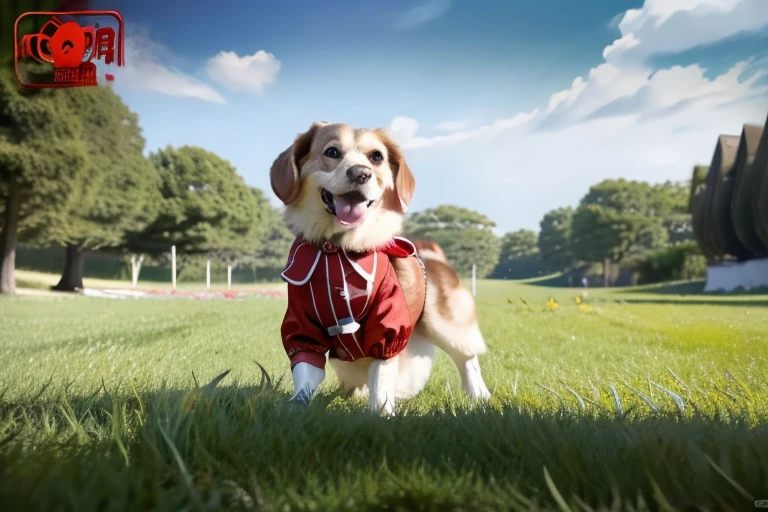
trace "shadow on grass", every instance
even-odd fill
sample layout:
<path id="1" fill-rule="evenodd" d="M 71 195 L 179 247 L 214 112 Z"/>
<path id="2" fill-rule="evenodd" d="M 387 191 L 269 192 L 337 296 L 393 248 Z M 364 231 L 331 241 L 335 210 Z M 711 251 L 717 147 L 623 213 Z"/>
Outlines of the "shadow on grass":
<path id="1" fill-rule="evenodd" d="M 690 281 L 669 283 L 665 283 L 635 287 L 622 290 L 623 293 L 642 293 L 664 295 L 700 295 L 704 293 L 705 281 Z"/>
<path id="2" fill-rule="evenodd" d="M 768 306 L 768 300 L 742 300 L 738 301 L 725 299 L 699 299 L 687 300 L 679 299 L 622 299 L 622 303 L 635 304 L 666 305 L 689 306 L 693 305 L 708 306 L 743 307 L 764 307 Z"/>
<path id="3" fill-rule="evenodd" d="M 89 397 L 69 397 L 64 393 L 42 394 L 17 403 L 0 400 L 0 499 L 12 510 L 181 510 L 551 510 L 559 501 L 581 509 L 612 510 L 612 503 L 632 510 L 685 509 L 748 510 L 756 499 L 768 496 L 768 428 L 754 428 L 754 412 L 734 395 L 734 403 L 708 418 L 696 414 L 644 416 L 627 411 L 619 418 L 601 408 L 544 412 L 529 402 L 494 400 L 485 406 L 450 405 L 418 414 L 407 400 L 396 418 L 384 419 L 367 415 L 363 401 L 343 401 L 335 394 L 320 394 L 309 408 L 286 403 L 288 395 L 277 390 L 266 377 L 258 387 L 216 387 L 223 375 L 208 385 L 188 390 L 163 389 L 149 393 L 100 389 Z"/>

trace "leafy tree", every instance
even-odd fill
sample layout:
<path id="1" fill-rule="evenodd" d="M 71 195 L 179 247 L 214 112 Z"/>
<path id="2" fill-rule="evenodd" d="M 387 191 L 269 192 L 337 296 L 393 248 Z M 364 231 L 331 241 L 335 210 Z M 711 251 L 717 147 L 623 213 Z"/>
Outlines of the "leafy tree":
<path id="1" fill-rule="evenodd" d="M 78 176 L 79 195 L 76 202 L 57 204 L 52 201 L 56 196 L 47 195 L 40 199 L 49 201 L 49 207 L 40 209 L 42 221 L 37 215 L 31 216 L 22 223 L 25 237 L 45 246 L 62 245 L 66 247 L 65 267 L 61 279 L 54 289 L 66 291 L 82 287 L 82 270 L 86 251 L 123 247 L 127 231 L 140 229 L 153 219 L 159 196 L 157 174 L 143 154 L 144 142 L 136 114 L 130 111 L 117 94 L 108 86 L 65 89 L 56 91 L 75 113 L 72 118 L 81 125 L 80 136 L 89 156 L 83 173 Z"/>
<path id="2" fill-rule="evenodd" d="M 413 238 L 429 238 L 441 245 L 448 259 L 460 275 L 466 276 L 471 275 L 473 262 L 476 266 L 476 274 L 478 278 L 487 277 L 497 265 L 501 250 L 501 242 L 492 231 L 496 224 L 486 216 L 472 210 L 452 205 L 442 205 L 434 208 L 415 213 L 406 221 L 405 228 L 406 235 Z"/>
<path id="3" fill-rule="evenodd" d="M 689 241 L 693 239 L 692 217 L 689 208 L 689 195 L 692 184 L 685 182 L 674 182 L 668 181 L 664 183 L 652 186 L 651 198 L 652 202 L 650 211 L 648 212 L 661 219 L 668 234 L 669 243 L 677 243 Z"/>
<path id="4" fill-rule="evenodd" d="M 149 254 L 161 261 L 167 261 L 171 247 L 175 245 L 180 266 L 184 264 L 185 259 L 204 255 L 222 259 L 234 265 L 246 254 L 254 249 L 254 241 L 266 236 L 264 220 L 268 214 L 252 189 L 248 187 L 229 162 L 199 147 L 187 146 L 176 148 L 169 146 L 149 155 L 150 159 L 159 176 L 161 197 L 158 202 L 158 214 L 145 229 L 133 231 L 127 237 L 126 247 L 132 252 Z"/>
<path id="5" fill-rule="evenodd" d="M 73 208 L 83 200 L 88 191 L 83 187 L 90 160 L 82 139 L 83 128 L 69 102 L 65 91 L 24 89 L 17 84 L 12 70 L 3 66 L 0 70 L 0 190 L 3 214 L 0 232 L 0 293 L 15 294 L 14 272 L 16 247 L 19 237 L 30 239 L 36 228 L 63 224 L 59 213 Z M 27 233 L 19 232 L 20 222 L 27 226 Z"/>
<path id="6" fill-rule="evenodd" d="M 659 204 L 664 202 L 657 198 L 652 186 L 646 182 L 619 180 L 606 180 L 590 188 L 588 193 L 582 200 L 573 217 L 572 238 L 571 246 L 574 256 L 580 260 L 593 263 L 604 262 L 604 282 L 607 286 L 615 274 L 613 266 L 618 264 L 628 255 L 664 246 L 669 239 L 669 228 L 662 217 L 658 216 Z"/>
<path id="7" fill-rule="evenodd" d="M 67 176 L 68 169 L 81 169 L 85 155 L 77 143 L 76 126 L 71 122 L 66 108 L 57 102 L 58 94 L 51 90 L 25 90 L 17 85 L 13 68 L 14 43 L 12 35 L 16 19 L 25 12 L 55 10 L 60 0 L 4 0 L 0 5 L 0 30 L 4 35 L 0 40 L 0 213 L 0 294 L 15 294 L 14 269 L 19 219 L 24 216 L 24 211 L 33 210 L 30 199 L 31 187 L 55 189 L 57 198 L 72 198 L 71 187 L 75 182 L 61 177 Z M 20 33 L 38 32 L 45 20 L 41 17 L 27 17 L 19 26 Z"/>
<path id="8" fill-rule="evenodd" d="M 252 268 L 281 268 L 285 266 L 290 248 L 294 240 L 294 236 L 284 223 L 280 213 L 277 209 L 271 206 L 269 200 L 260 189 L 254 188 L 251 189 L 261 214 L 260 218 L 261 236 L 255 240 L 255 246 L 250 253 L 253 257 L 248 262 Z"/>
<path id="9" fill-rule="evenodd" d="M 6 68 L 13 66 L 14 44 L 12 35 L 15 22 L 20 15 L 26 12 L 41 11 L 52 11 L 71 10 L 75 8 L 84 8 L 81 4 L 88 3 L 83 1 L 71 2 L 59 0 L 3 0 L 0 4 L 0 32 L 10 37 L 0 37 L 0 67 Z M 39 16 L 24 18 L 19 25 L 19 33 L 24 34 L 37 32 L 47 20 Z M 73 7 L 66 4 L 78 4 Z"/>
<path id="10" fill-rule="evenodd" d="M 538 246 L 541 259 L 546 269 L 550 271 L 559 271 L 566 270 L 575 263 L 570 250 L 570 243 L 574 210 L 570 207 L 562 207 L 546 213 L 540 222 L 540 231 L 538 237 Z"/>
<path id="11" fill-rule="evenodd" d="M 542 269 L 538 245 L 538 234 L 530 230 L 521 229 L 514 232 L 506 233 L 501 240 L 501 253 L 498 265 L 492 274 L 494 278 L 521 279 L 537 275 Z"/>

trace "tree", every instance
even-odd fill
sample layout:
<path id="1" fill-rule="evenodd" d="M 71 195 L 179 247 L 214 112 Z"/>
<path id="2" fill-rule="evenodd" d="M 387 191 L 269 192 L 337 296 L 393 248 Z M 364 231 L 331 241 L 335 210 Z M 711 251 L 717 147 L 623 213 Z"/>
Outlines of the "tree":
<path id="1" fill-rule="evenodd" d="M 541 259 L 546 269 L 553 272 L 566 270 L 575 263 L 570 250 L 570 243 L 574 210 L 570 207 L 562 207 L 546 213 L 540 222 L 540 231 L 538 237 L 538 246 Z"/>
<path id="2" fill-rule="evenodd" d="M 80 9 L 85 9 L 88 2 L 81 0 L 77 1 L 67 0 L 4 0 L 0 5 L 0 26 L 5 34 L 12 34 L 14 25 L 18 17 L 25 12 L 42 11 L 62 11 Z M 4 68 L 13 67 L 14 42 L 12 37 L 2 37 L 0 41 L 0 67 Z M 47 20 L 39 16 L 24 18 L 19 25 L 19 34 L 25 34 L 34 33 L 40 30 Z"/>
<path id="3" fill-rule="evenodd" d="M 692 184 L 685 182 L 674 182 L 668 181 L 661 184 L 652 186 L 651 196 L 652 202 L 650 213 L 661 219 L 668 234 L 669 243 L 687 242 L 693 239 L 692 219 L 689 207 L 689 195 Z"/>
<path id="4" fill-rule="evenodd" d="M 50 200 L 56 197 L 48 195 L 40 199 L 50 201 L 49 206 L 40 210 L 44 222 L 36 215 L 24 220 L 22 226 L 25 238 L 44 246 L 61 245 L 66 247 L 65 268 L 55 290 L 70 291 L 82 287 L 82 271 L 86 251 L 117 248 L 124 245 L 127 231 L 141 229 L 154 218 L 159 198 L 159 182 L 157 174 L 143 154 L 144 142 L 136 114 L 130 111 L 117 94 L 108 86 L 65 89 L 57 91 L 73 112 L 73 120 L 79 124 L 82 143 L 88 153 L 88 161 L 78 179 L 79 194 L 76 201 L 57 204 Z"/>
<path id="5" fill-rule="evenodd" d="M 541 260 L 539 256 L 538 239 L 538 234 L 530 230 L 521 229 L 514 232 L 506 233 L 501 240 L 501 253 L 498 264 L 492 275 L 497 278 L 521 279 L 537 275 L 542 267 Z"/>
<path id="6" fill-rule="evenodd" d="M 0 207 L 3 211 L 0 233 L 0 294 L 15 294 L 14 270 L 16 246 L 21 222 L 26 225 L 31 233 L 37 227 L 61 223 L 56 212 L 71 208 L 82 200 L 85 191 L 82 186 L 88 167 L 89 158 L 82 140 L 82 127 L 70 105 L 65 90 L 23 89 L 18 85 L 11 69 L 4 66 L 0 68 L 0 192 L 3 198 Z"/>
<path id="7" fill-rule="evenodd" d="M 294 240 L 294 236 L 284 223 L 279 211 L 270 205 L 269 200 L 260 189 L 252 188 L 251 190 L 258 205 L 261 215 L 260 219 L 261 235 L 258 239 L 254 240 L 254 248 L 249 254 L 250 258 L 244 258 L 243 263 L 248 264 L 254 269 L 261 268 L 281 268 L 285 266 L 290 248 Z"/>
<path id="8" fill-rule="evenodd" d="M 501 250 L 501 242 L 492 231 L 496 224 L 483 214 L 464 208 L 452 205 L 443 205 L 412 214 L 405 224 L 405 235 L 414 238 L 428 238 L 440 244 L 450 262 L 459 274 L 465 276 L 471 275 L 472 265 L 476 264 L 476 275 L 481 278 L 489 275 L 497 265 Z"/>
<path id="9" fill-rule="evenodd" d="M 669 229 L 662 217 L 658 216 L 660 202 L 649 183 L 621 180 L 606 180 L 590 188 L 588 193 L 582 200 L 573 218 L 571 245 L 574 256 L 580 260 L 593 263 L 602 262 L 604 267 L 604 284 L 607 286 L 616 274 L 612 266 L 618 264 L 628 255 L 664 246 L 669 239 Z"/>
<path id="10" fill-rule="evenodd" d="M 144 229 L 130 232 L 125 246 L 134 253 L 147 253 L 165 262 L 172 246 L 176 246 L 179 262 L 183 265 L 185 260 L 192 257 L 211 256 L 235 263 L 246 253 L 254 249 L 254 241 L 259 238 L 259 230 L 265 229 L 262 220 L 267 214 L 252 189 L 248 187 L 229 162 L 199 147 L 187 146 L 176 148 L 169 146 L 149 155 L 159 177 L 161 197 L 158 202 L 158 213 Z"/>

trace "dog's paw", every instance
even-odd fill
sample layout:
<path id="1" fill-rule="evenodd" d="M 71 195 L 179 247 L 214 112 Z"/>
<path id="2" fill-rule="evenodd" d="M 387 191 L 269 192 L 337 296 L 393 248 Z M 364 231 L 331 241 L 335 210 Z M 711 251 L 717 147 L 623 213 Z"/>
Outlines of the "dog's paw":
<path id="1" fill-rule="evenodd" d="M 472 383 L 472 385 L 467 387 L 466 391 L 468 396 L 472 399 L 483 401 L 489 400 L 492 395 L 483 381 L 479 382 Z"/>
<path id="2" fill-rule="evenodd" d="M 311 399 L 311 395 L 306 389 L 302 389 L 288 400 L 289 403 L 305 406 L 309 406 Z"/>

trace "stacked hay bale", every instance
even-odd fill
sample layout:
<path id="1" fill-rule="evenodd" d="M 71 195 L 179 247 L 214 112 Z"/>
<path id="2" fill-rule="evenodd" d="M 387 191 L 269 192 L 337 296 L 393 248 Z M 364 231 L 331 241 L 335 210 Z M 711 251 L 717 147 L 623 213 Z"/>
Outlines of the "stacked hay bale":
<path id="1" fill-rule="evenodd" d="M 705 250 L 706 244 L 706 234 L 704 218 L 706 195 L 706 180 L 709 170 L 708 166 L 696 165 L 693 170 L 689 199 L 689 211 L 692 216 L 692 225 L 693 235 L 699 246 L 709 262 L 710 258 Z"/>
<path id="2" fill-rule="evenodd" d="M 728 253 L 719 238 L 721 223 L 714 214 L 716 209 L 714 205 L 718 185 L 721 180 L 723 174 L 730 171 L 734 163 L 739 139 L 739 136 L 720 135 L 717 141 L 705 183 L 704 188 L 701 193 L 703 197 L 698 201 L 697 209 L 694 213 L 694 230 L 698 233 L 697 240 L 704 255 L 709 263 L 714 263 L 723 259 Z"/>
<path id="3" fill-rule="evenodd" d="M 736 236 L 752 257 L 760 258 L 768 256 L 768 246 L 764 244 L 758 235 L 753 208 L 758 187 L 760 183 L 761 173 L 757 172 L 757 166 L 753 165 L 759 144 L 764 133 L 764 126 L 758 125 L 744 125 L 733 170 L 733 194 L 731 202 L 731 215 Z"/>
<path id="4" fill-rule="evenodd" d="M 768 248 L 768 119 L 767 119 L 750 171 L 754 178 L 756 184 L 752 203 L 754 222 L 757 234 L 764 246 Z"/>
<path id="5" fill-rule="evenodd" d="M 712 193 L 707 222 L 709 223 L 708 232 L 712 240 L 717 256 L 723 259 L 733 255 L 738 261 L 747 261 L 752 255 L 736 235 L 731 214 L 731 200 L 733 196 L 735 178 L 736 158 L 739 152 L 739 145 L 742 137 L 729 137 L 723 141 L 721 153 L 722 157 L 719 173 L 712 178 L 715 185 Z M 710 176 L 712 176 L 712 168 L 710 167 Z"/>

